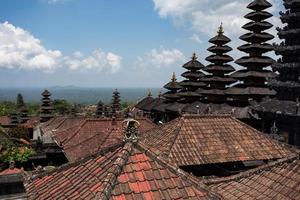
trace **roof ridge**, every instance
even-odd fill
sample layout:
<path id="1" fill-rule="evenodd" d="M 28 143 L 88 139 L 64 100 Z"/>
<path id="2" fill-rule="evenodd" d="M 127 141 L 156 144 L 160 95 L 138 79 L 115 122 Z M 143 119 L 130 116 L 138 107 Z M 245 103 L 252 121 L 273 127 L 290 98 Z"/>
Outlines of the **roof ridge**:
<path id="1" fill-rule="evenodd" d="M 99 199 L 107 200 L 110 199 L 112 191 L 114 188 L 116 184 L 118 176 L 122 173 L 123 168 L 126 164 L 130 155 L 131 155 L 133 147 L 133 143 L 129 142 L 127 142 L 123 147 L 121 152 L 120 152 L 106 176 L 102 183 L 103 185 L 103 189 L 100 194 Z"/>
<path id="2" fill-rule="evenodd" d="M 218 117 L 222 118 L 221 117 L 225 118 L 225 117 L 227 118 L 232 117 L 231 114 L 188 114 L 184 113 L 186 114 L 182 114 L 181 118 L 190 117 L 197 117 L 202 118 L 207 117 L 205 118 L 210 117 Z"/>
<path id="3" fill-rule="evenodd" d="M 268 163 L 268 164 L 252 169 L 248 170 L 249 171 L 242 172 L 238 174 L 227 177 L 219 178 L 204 180 L 203 183 L 207 185 L 217 184 L 222 183 L 224 183 L 232 181 L 239 180 L 243 178 L 249 177 L 249 176 L 257 174 L 263 171 L 269 170 L 275 167 L 282 165 L 286 163 L 290 163 L 300 158 L 300 155 L 295 155 L 297 156 L 293 156 L 286 158 L 280 159 L 276 161 Z"/>
<path id="4" fill-rule="evenodd" d="M 53 170 L 49 171 L 42 172 L 36 175 L 34 175 L 26 177 L 27 182 L 28 181 L 32 181 L 38 178 L 40 178 L 44 176 L 49 175 L 56 172 L 60 172 L 61 171 L 77 165 L 85 162 L 89 160 L 90 159 L 95 158 L 99 156 L 104 156 L 109 152 L 115 151 L 118 148 L 124 146 L 124 142 L 120 142 L 116 144 L 114 144 L 106 148 L 101 149 L 101 151 L 99 151 L 93 154 L 83 157 L 83 158 L 71 163 L 69 163 L 69 162 L 58 167 Z"/>
<path id="5" fill-rule="evenodd" d="M 199 190 L 203 190 L 207 192 L 208 197 L 213 197 L 213 196 L 223 199 L 223 197 L 219 194 L 217 194 L 208 189 L 206 185 L 201 182 L 201 180 L 199 183 L 199 179 L 193 176 L 182 170 L 174 165 L 171 164 L 159 156 L 158 156 L 150 150 L 142 146 L 143 143 L 138 142 L 135 145 L 136 148 L 144 153 L 152 159 L 157 162 L 162 166 L 167 168 L 169 170 L 177 175 L 185 181 L 189 182 L 193 186 Z"/>
<path id="6" fill-rule="evenodd" d="M 170 155 L 170 153 L 172 148 L 177 140 L 177 139 L 179 135 L 180 131 L 185 123 L 184 124 L 183 120 L 177 119 L 179 120 L 179 124 L 181 124 L 177 127 L 176 127 L 174 131 L 171 131 L 174 133 L 175 131 L 175 136 L 173 140 L 168 146 L 169 146 L 167 152 L 168 158 Z M 173 122 L 174 124 L 174 121 Z"/>

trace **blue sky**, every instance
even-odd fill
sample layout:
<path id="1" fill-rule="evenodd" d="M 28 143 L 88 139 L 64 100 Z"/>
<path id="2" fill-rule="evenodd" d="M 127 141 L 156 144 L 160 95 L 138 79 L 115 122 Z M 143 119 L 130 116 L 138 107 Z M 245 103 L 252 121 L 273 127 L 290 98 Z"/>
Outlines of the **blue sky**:
<path id="1" fill-rule="evenodd" d="M 170 79 L 172 72 L 176 72 L 178 76 L 183 72 L 182 66 L 189 58 L 194 51 L 198 54 L 199 60 L 206 64 L 204 59 L 208 54 L 206 50 L 209 46 L 207 40 L 214 35 L 219 24 L 223 21 L 226 33 L 233 39 L 231 46 L 235 47 L 239 45 L 238 36 L 244 32 L 240 27 L 246 21 L 241 17 L 248 12 L 244 6 L 251 1 L 241 0 L 217 0 L 213 2 L 205 0 L 25 0 L 1 0 L 0 5 L 0 81 L 1 87 L 13 86 L 32 87 L 62 86 L 71 85 L 87 87 L 160 87 Z M 281 1 L 273 0 L 274 7 L 270 11 L 276 15 L 281 8 Z M 275 17 L 270 20 L 276 25 L 280 25 L 279 18 Z M 232 54 L 237 59 L 241 54 L 235 50 Z"/>

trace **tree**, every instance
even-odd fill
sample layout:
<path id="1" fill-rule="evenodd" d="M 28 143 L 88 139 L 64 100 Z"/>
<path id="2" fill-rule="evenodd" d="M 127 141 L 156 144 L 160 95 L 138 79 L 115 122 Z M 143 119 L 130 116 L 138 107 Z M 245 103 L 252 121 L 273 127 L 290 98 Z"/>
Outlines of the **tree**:
<path id="1" fill-rule="evenodd" d="M 25 105 L 22 94 L 19 93 L 17 96 L 16 105 L 18 110 L 19 109 L 20 109 L 25 106 Z"/>
<path id="2" fill-rule="evenodd" d="M 65 100 L 54 100 L 52 106 L 53 104 L 53 108 L 55 112 L 61 115 L 64 115 L 70 113 L 72 106 L 72 105 Z"/>

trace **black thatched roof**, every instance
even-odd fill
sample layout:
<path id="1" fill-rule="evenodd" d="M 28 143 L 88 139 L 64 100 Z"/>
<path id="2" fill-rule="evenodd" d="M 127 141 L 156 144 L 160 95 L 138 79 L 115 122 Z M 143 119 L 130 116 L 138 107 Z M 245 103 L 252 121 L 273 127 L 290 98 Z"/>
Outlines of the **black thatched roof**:
<path id="1" fill-rule="evenodd" d="M 265 96 L 272 96 L 276 95 L 276 91 L 269 88 L 253 87 L 240 88 L 236 87 L 231 87 L 233 88 L 229 88 L 226 90 L 226 94 L 233 95 L 248 95 Z"/>
<path id="2" fill-rule="evenodd" d="M 241 70 L 236 72 L 235 72 L 230 75 L 230 77 L 235 78 L 246 78 L 250 77 L 267 78 L 273 78 L 277 76 L 277 74 L 271 71 L 265 71 L 267 70 L 261 71 L 251 71 L 245 70 Z"/>
<path id="3" fill-rule="evenodd" d="M 273 16 L 271 13 L 264 11 L 259 11 L 255 12 L 256 11 L 252 12 L 251 12 L 246 15 L 245 14 L 245 18 L 250 20 L 257 21 L 261 21 L 269 18 Z"/>
<path id="4" fill-rule="evenodd" d="M 254 0 L 254 1 L 250 3 L 247 7 L 247 8 L 257 11 L 261 11 L 266 9 L 272 7 L 272 4 L 265 0 Z"/>
<path id="5" fill-rule="evenodd" d="M 284 115 L 299 116 L 300 118 L 300 106 L 299 102 L 289 101 L 282 101 L 274 99 L 265 99 L 264 101 L 258 104 L 253 106 L 253 109 L 258 112 L 263 113 L 271 113 L 280 115 Z"/>
<path id="6" fill-rule="evenodd" d="M 158 97 L 153 100 L 153 101 L 146 105 L 144 105 L 142 110 L 147 111 L 149 111 L 150 112 L 154 107 L 163 103 L 164 103 L 165 99 L 161 98 L 162 97 Z"/>
<path id="7" fill-rule="evenodd" d="M 134 106 L 137 108 L 143 110 L 144 107 L 149 104 L 153 102 L 154 100 L 154 98 L 150 96 L 148 96 L 146 97 L 140 101 Z"/>

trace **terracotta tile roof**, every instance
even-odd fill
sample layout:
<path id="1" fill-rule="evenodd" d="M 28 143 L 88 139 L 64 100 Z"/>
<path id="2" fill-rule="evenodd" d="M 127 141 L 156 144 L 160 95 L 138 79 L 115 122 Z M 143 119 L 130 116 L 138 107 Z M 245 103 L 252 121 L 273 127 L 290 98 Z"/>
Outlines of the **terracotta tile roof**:
<path id="1" fill-rule="evenodd" d="M 162 126 L 149 131 L 145 133 L 145 137 L 141 140 L 147 147 L 159 156 L 163 157 L 168 161 L 180 166 L 197 165 L 219 163 L 241 161 L 262 160 L 279 159 L 294 154 L 294 151 L 293 151 L 264 134 L 241 122 L 229 116 L 223 115 L 210 116 L 190 115 L 183 115 L 183 116 L 172 121 Z"/>
<path id="2" fill-rule="evenodd" d="M 6 169 L 0 172 L 0 175 L 5 175 L 14 174 L 18 174 L 22 172 L 22 170 L 18 168 L 11 168 L 13 169 L 9 168 L 7 169 Z"/>
<path id="3" fill-rule="evenodd" d="M 113 145 L 122 141 L 124 135 L 123 130 L 122 124 L 123 118 L 116 118 L 114 122 L 110 119 L 81 119 L 80 121 L 76 121 L 76 125 L 71 126 L 70 128 L 59 131 L 54 132 L 53 136 L 59 145 L 61 145 L 69 161 L 73 162 L 74 161 L 96 152 L 103 148 Z M 145 118 L 138 119 L 141 125 L 139 129 L 139 134 L 141 135 L 145 132 L 156 127 L 151 121 Z M 66 127 L 66 125 L 63 126 Z"/>
<path id="4" fill-rule="evenodd" d="M 78 117 L 55 117 L 46 122 L 41 125 L 41 129 L 44 134 L 50 133 L 54 130 L 57 131 L 61 131 L 67 129 L 76 125 L 82 122 L 86 118 Z"/>
<path id="5" fill-rule="evenodd" d="M 23 124 L 24 127 L 32 129 L 39 123 L 39 117 L 31 117 L 28 121 Z"/>
<path id="6" fill-rule="evenodd" d="M 0 116 L 0 125 L 9 125 L 11 120 L 10 119 L 8 116 Z"/>
<path id="7" fill-rule="evenodd" d="M 113 199 L 117 200 L 126 199 L 181 199 L 220 199 L 218 196 L 205 189 L 194 179 L 179 169 L 171 166 L 155 157 L 151 152 L 145 150 L 138 144 L 126 143 L 123 145 L 119 145 L 110 150 L 105 150 L 78 162 L 63 166 L 49 173 L 43 174 L 32 179 L 27 180 L 25 184 L 26 191 L 29 199 L 95 199 Z"/>
<path id="8" fill-rule="evenodd" d="M 206 183 L 209 184 L 209 188 L 216 192 L 220 194 L 226 199 L 230 200 L 263 199 L 269 200 L 278 199 L 293 200 L 300 199 L 300 159 L 287 159 L 280 161 L 245 172 L 241 173 L 241 174 L 226 178 L 217 179 Z"/>

